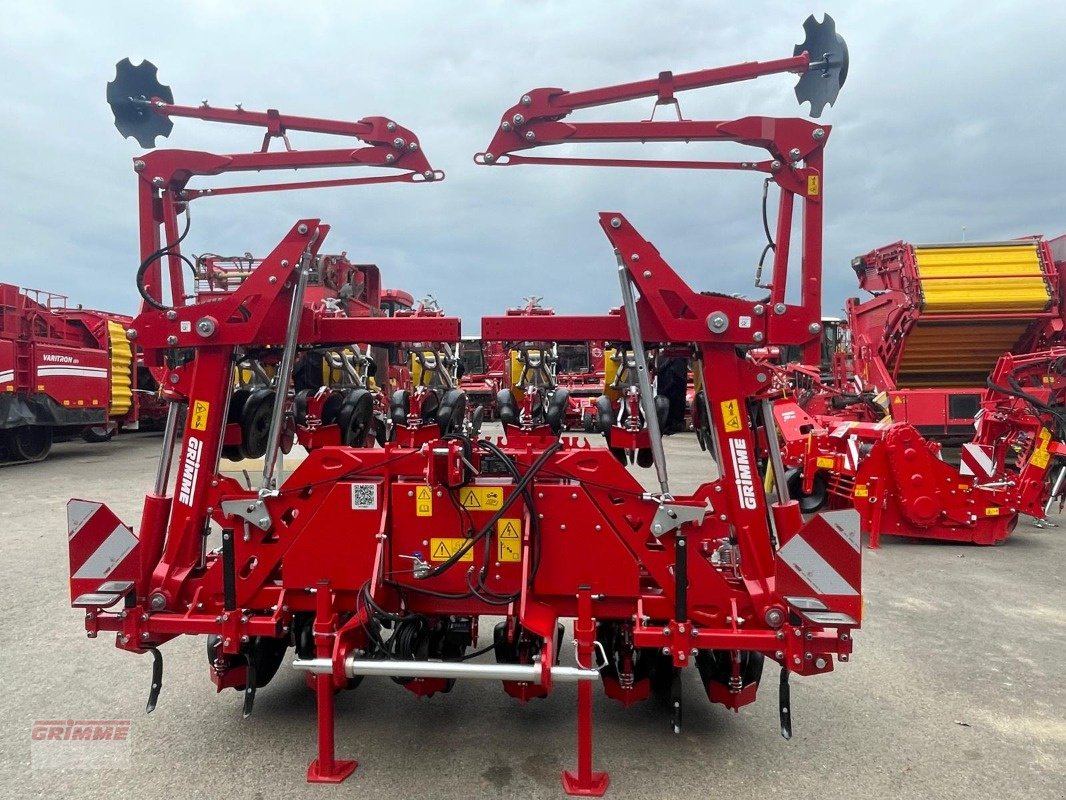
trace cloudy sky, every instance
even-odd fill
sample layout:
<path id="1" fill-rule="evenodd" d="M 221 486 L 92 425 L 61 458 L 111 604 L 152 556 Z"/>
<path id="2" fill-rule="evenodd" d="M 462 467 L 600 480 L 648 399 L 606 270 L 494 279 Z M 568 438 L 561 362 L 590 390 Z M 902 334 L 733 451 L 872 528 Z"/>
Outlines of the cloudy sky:
<path id="1" fill-rule="evenodd" d="M 473 333 L 482 314 L 496 314 L 534 293 L 562 313 L 602 312 L 619 303 L 612 253 L 596 222 L 598 210 L 622 211 L 695 288 L 754 295 L 753 268 L 763 243 L 759 214 L 761 177 L 749 174 L 552 167 L 477 168 L 470 158 L 488 144 L 501 115 L 526 90 L 546 85 L 578 90 L 731 63 L 790 56 L 807 13 L 829 11 L 850 48 L 851 71 L 837 103 L 822 119 L 834 127 L 826 152 L 825 314 L 837 314 L 845 297 L 856 293 L 850 257 L 894 241 L 979 240 L 1066 232 L 1066 6 L 1060 2 L 735 2 L 486 2 L 393 4 L 349 2 L 26 3 L 0 1 L 0 176 L 0 280 L 60 292 L 85 305 L 130 312 L 136 308 L 137 226 L 132 158 L 141 150 L 116 132 L 103 94 L 119 59 L 152 60 L 180 103 L 243 104 L 245 108 L 350 120 L 386 115 L 417 132 L 433 165 L 448 172 L 443 184 L 345 188 L 197 201 L 187 252 L 267 253 L 298 218 L 318 216 L 334 225 L 326 250 L 381 265 L 385 283 L 435 297 Z M 681 94 L 687 118 L 726 119 L 753 114 L 795 116 L 794 75 Z M 179 119 L 166 146 L 229 153 L 257 148 L 257 132 Z M 573 119 L 640 120 L 651 111 L 647 100 L 575 115 Z M 704 144 L 671 146 L 663 152 L 679 158 L 722 157 L 723 150 Z M 313 148 L 316 138 L 294 133 L 293 146 Z M 636 145 L 614 149 L 629 156 Z"/>

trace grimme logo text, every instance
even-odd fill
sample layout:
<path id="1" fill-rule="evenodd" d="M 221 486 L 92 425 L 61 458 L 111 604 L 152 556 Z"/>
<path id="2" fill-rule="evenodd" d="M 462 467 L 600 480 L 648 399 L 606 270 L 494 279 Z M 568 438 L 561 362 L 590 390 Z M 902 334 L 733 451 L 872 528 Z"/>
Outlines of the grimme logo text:
<path id="1" fill-rule="evenodd" d="M 31 738 L 35 741 L 122 741 L 127 739 L 131 724 L 130 720 L 38 720 L 33 722 L 31 729 Z"/>
<path id="2" fill-rule="evenodd" d="M 187 454 L 182 469 L 178 501 L 188 506 L 192 506 L 192 499 L 195 483 L 200 467 L 203 444 L 198 438 L 190 436 L 188 440 Z"/>

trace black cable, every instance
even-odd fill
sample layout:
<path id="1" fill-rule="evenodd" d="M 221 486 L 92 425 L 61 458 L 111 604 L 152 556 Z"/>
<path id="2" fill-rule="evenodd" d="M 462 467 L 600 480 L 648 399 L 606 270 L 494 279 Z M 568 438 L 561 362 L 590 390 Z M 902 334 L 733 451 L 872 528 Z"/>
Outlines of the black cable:
<path id="1" fill-rule="evenodd" d="M 551 456 L 562 447 L 562 442 L 557 441 L 544 451 L 517 483 L 514 492 L 503 501 L 500 509 L 496 511 L 482 529 L 475 536 L 468 540 L 453 554 L 446 561 L 430 570 L 422 579 L 437 577 L 456 563 L 479 541 L 484 537 L 490 534 L 497 522 L 510 507 L 521 495 L 523 489 L 528 485 Z"/>
<path id="2" fill-rule="evenodd" d="M 158 301 L 150 295 L 144 285 L 144 277 L 149 267 L 156 261 L 167 255 L 172 255 L 171 251 L 182 243 L 189 233 L 191 226 L 191 215 L 187 203 L 184 210 L 186 221 L 184 230 L 177 240 L 167 244 L 149 255 L 140 265 L 136 274 L 136 287 L 144 302 L 151 307 L 161 311 L 167 311 L 173 308 L 162 303 L 162 286 L 159 287 L 160 297 Z M 195 279 L 196 271 L 193 262 L 183 254 L 177 253 L 178 257 L 188 265 Z"/>
<path id="3" fill-rule="evenodd" d="M 1031 406 L 1034 410 L 1051 415 L 1055 419 L 1060 439 L 1066 432 L 1066 415 L 1060 410 L 1044 403 L 1038 398 L 1024 391 L 1024 390 L 1013 375 L 1008 375 L 1007 379 L 1011 387 L 1002 386 L 994 382 L 990 376 L 986 381 L 986 385 L 993 390 L 998 391 L 1008 396 L 1019 398 Z"/>
<path id="4" fill-rule="evenodd" d="M 471 595 L 469 592 L 461 594 L 451 593 L 433 590 L 418 586 L 406 584 L 401 584 L 391 580 L 387 580 L 384 582 L 400 591 L 409 591 L 441 599 L 458 600 L 468 599 Z"/>
<path id="5" fill-rule="evenodd" d="M 535 510 L 532 490 L 526 487 L 522 492 L 530 517 L 532 561 L 529 578 L 530 584 L 535 579 L 540 562 L 541 548 L 539 518 Z M 489 440 L 478 440 L 478 446 L 490 452 L 502 461 L 508 471 L 517 482 L 519 478 L 517 467 L 512 459 L 505 454 L 501 449 Z"/>
<path id="6" fill-rule="evenodd" d="M 467 661 L 490 652 L 495 649 L 495 644 L 491 644 L 486 647 L 459 657 L 450 659 L 442 659 L 447 662 L 458 662 Z"/>
<path id="7" fill-rule="evenodd" d="M 761 205 L 762 207 L 762 221 L 767 243 L 763 249 L 757 264 L 761 268 L 764 264 L 765 259 L 768 253 L 772 251 L 776 253 L 776 246 L 771 233 L 768 221 L 768 189 L 771 179 L 764 179 Z"/>

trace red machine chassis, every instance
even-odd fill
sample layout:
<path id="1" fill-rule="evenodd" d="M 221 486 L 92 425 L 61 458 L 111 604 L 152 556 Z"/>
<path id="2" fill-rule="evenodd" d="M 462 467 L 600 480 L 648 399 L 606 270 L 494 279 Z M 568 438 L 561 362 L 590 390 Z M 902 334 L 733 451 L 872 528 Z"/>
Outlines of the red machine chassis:
<path id="1" fill-rule="evenodd" d="M 849 658 L 862 610 L 858 516 L 848 509 L 802 520 L 797 503 L 780 494 L 771 504 L 759 488 L 754 407 L 770 388 L 770 375 L 738 354 L 738 346 L 773 341 L 818 349 L 820 302 L 823 150 L 830 128 L 802 120 L 754 117 L 728 122 L 559 123 L 567 109 L 655 94 L 668 103 L 674 91 L 783 72 L 846 71 L 831 19 L 807 22 L 809 40 L 829 29 L 839 55 L 815 60 L 800 46 L 792 59 L 746 64 L 568 96 L 561 106 L 555 90 L 537 90 L 521 101 L 529 125 L 517 146 L 568 140 L 692 140 L 737 142 L 769 152 L 765 162 L 706 162 L 702 168 L 764 170 L 781 189 L 773 288 L 767 300 L 753 301 L 692 290 L 620 213 L 602 213 L 599 222 L 615 253 L 626 312 L 607 316 L 484 318 L 483 337 L 508 341 L 629 341 L 643 373 L 644 342 L 690 350 L 701 376 L 716 473 L 690 495 L 672 495 L 652 413 L 647 420 L 661 491 L 649 494 L 609 451 L 546 430 L 507 427 L 505 440 L 495 441 L 419 423 L 380 448 L 319 446 L 283 481 L 274 472 L 288 404 L 276 404 L 260 488 L 247 487 L 218 471 L 236 360 L 262 348 L 282 348 L 275 381 L 286 394 L 296 351 L 351 343 L 456 342 L 460 321 L 445 316 L 349 317 L 304 299 L 308 273 L 330 229 L 316 219 L 301 219 L 232 293 L 203 302 L 184 296 L 173 243 L 160 249 L 160 225 L 174 244 L 177 215 L 191 197 L 187 176 L 247 168 L 251 161 L 169 150 L 140 159 L 142 243 L 149 298 L 129 331 L 156 365 L 167 365 L 167 388 L 173 402 L 155 489 L 147 496 L 137 536 L 101 504 L 74 499 L 69 506 L 72 605 L 85 609 L 88 634 L 116 632 L 119 647 L 155 658 L 149 711 L 157 700 L 163 667 L 158 646 L 181 634 L 211 635 L 210 673 L 217 686 L 243 689 L 246 713 L 272 658 L 275 671 L 291 641 L 317 695 L 318 755 L 307 770 L 310 781 L 339 782 L 356 768 L 334 756 L 334 693 L 372 674 L 392 677 L 420 696 L 449 690 L 454 678 L 501 679 L 507 692 L 523 700 L 543 696 L 558 682 L 578 681 L 577 769 L 562 776 L 568 794 L 602 795 L 608 776 L 592 769 L 591 680 L 603 680 L 607 694 L 629 704 L 665 683 L 680 728 L 680 668 L 696 665 L 711 700 L 735 709 L 754 700 L 764 658 L 779 663 L 782 734 L 792 735 L 787 676 L 821 674 Z M 783 300 L 795 198 L 802 202 L 802 283 L 798 305 Z M 497 664 L 465 663 L 465 649 L 477 642 L 477 621 L 487 614 L 507 617 L 494 634 Z M 163 306 L 153 256 L 163 249 L 170 260 L 173 307 Z M 562 618 L 573 618 L 574 667 L 558 663 Z M 186 109 L 152 98 L 157 113 L 218 119 L 213 109 Z M 254 154 L 260 167 L 292 165 L 299 159 L 264 153 Z M 303 167 L 341 160 L 303 154 Z M 298 123 L 286 117 L 267 137 Z M 176 409 L 188 409 L 179 433 Z"/>

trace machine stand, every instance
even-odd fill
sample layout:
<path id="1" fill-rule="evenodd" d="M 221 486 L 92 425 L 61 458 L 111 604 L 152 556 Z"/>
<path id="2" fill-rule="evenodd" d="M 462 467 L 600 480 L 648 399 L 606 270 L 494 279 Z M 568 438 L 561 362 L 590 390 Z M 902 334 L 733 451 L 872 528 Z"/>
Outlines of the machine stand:
<path id="1" fill-rule="evenodd" d="M 592 685 L 590 681 L 579 681 L 578 686 L 577 739 L 577 772 L 564 771 L 562 775 L 563 788 L 568 795 L 598 797 L 604 795 L 609 784 L 609 775 L 605 772 L 597 772 L 592 770 Z M 593 667 L 596 659 L 594 648 L 595 625 L 593 620 L 590 587 L 581 586 L 578 595 L 578 614 L 574 624 L 574 628 L 579 666 L 587 668 Z"/>
<path id="2" fill-rule="evenodd" d="M 315 688 L 317 707 L 318 741 L 318 757 L 309 764 L 306 781 L 320 783 L 341 783 L 356 770 L 357 764 L 355 760 L 335 760 L 334 690 L 332 673 L 315 674 Z M 317 613 L 314 628 L 317 657 L 332 658 L 332 644 L 334 629 L 334 616 L 331 591 L 327 583 L 317 586 Z"/>

